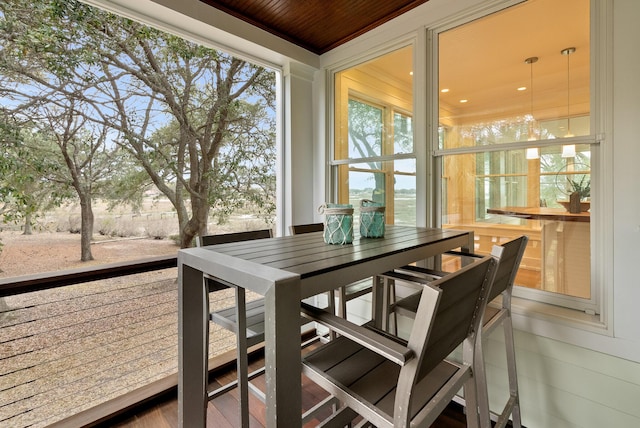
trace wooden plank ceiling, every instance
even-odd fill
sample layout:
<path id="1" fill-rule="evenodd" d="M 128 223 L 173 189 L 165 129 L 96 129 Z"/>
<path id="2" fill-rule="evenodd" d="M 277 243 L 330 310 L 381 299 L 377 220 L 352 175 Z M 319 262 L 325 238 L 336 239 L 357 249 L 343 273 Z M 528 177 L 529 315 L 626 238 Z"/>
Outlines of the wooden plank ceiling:
<path id="1" fill-rule="evenodd" d="M 207 4 L 317 54 L 322 54 L 424 3 L 429 0 L 257 0 L 200 0 Z"/>

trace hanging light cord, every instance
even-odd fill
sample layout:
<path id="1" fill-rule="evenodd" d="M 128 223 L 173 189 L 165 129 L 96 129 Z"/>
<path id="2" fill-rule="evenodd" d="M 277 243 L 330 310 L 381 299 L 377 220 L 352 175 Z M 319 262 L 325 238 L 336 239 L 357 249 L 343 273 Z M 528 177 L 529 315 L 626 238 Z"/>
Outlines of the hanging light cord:
<path id="1" fill-rule="evenodd" d="M 576 51 L 576 47 L 570 47 L 562 50 L 561 54 L 567 56 L 567 128 L 568 132 L 567 135 L 571 137 L 570 122 L 570 61 L 569 56 Z"/>
<path id="2" fill-rule="evenodd" d="M 533 129 L 535 120 L 533 114 L 533 64 L 538 61 L 538 57 L 533 57 L 525 58 L 524 62 L 530 65 L 530 109 L 531 121 L 529 124 L 529 130 L 528 132 L 529 136 L 528 140 L 535 140 Z"/>
<path id="3" fill-rule="evenodd" d="M 530 113 L 533 120 L 533 63 L 537 61 L 538 57 L 532 57 L 527 60 L 529 60 L 530 68 Z"/>

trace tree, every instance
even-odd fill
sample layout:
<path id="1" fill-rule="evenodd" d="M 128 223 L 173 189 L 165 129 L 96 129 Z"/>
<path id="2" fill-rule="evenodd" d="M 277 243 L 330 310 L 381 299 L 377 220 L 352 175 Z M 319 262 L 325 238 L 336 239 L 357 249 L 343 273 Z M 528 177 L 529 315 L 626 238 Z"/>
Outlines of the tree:
<path id="1" fill-rule="evenodd" d="M 395 152 L 396 146 L 406 153 L 413 153 L 413 134 L 407 125 L 406 119 L 396 114 L 392 123 L 387 123 L 384 118 L 383 110 L 379 107 L 353 99 L 349 99 L 348 104 L 348 126 L 349 158 L 374 158 L 394 153 L 387 153 L 384 148 L 389 146 L 390 139 Z M 375 187 L 371 195 L 375 202 L 385 203 L 386 178 L 384 173 L 374 172 Z M 371 171 L 381 171 L 385 169 L 382 161 L 366 161 Z"/>
<path id="2" fill-rule="evenodd" d="M 0 24 L 0 41 L 5 45 L 0 55 L 2 70 L 13 76 L 45 86 L 48 92 L 74 99 L 87 107 L 81 111 L 90 121 L 118 132 L 114 141 L 135 158 L 150 180 L 172 203 L 178 214 L 181 246 L 189 246 L 197 233 L 206 233 L 209 213 L 212 205 L 219 221 L 223 221 L 231 208 L 252 202 L 267 216 L 274 211 L 274 102 L 274 74 L 266 69 L 71 0 L 42 0 L 26 4 L 17 0 L 7 0 L 0 5 L 4 20 Z"/>
<path id="3" fill-rule="evenodd" d="M 101 195 L 118 162 L 117 151 L 106 146 L 108 129 L 90 122 L 82 111 L 77 108 L 75 99 L 58 99 L 54 104 L 51 97 L 36 100 L 27 97 L 27 104 L 20 104 L 12 110 L 13 114 L 31 134 L 7 143 L 4 148 L 8 155 L 11 151 L 15 156 L 7 156 L 1 164 L 6 172 L 4 181 L 11 185 L 5 188 L 5 192 L 14 199 L 17 214 L 23 212 L 28 225 L 31 216 L 38 212 L 59 204 L 74 192 L 79 199 L 81 211 L 81 261 L 92 260 L 91 245 L 94 221 L 92 202 L 95 197 Z"/>
<path id="4" fill-rule="evenodd" d="M 233 209 L 251 202 L 267 215 L 273 214 L 275 188 L 273 162 L 275 157 L 274 134 L 274 75 L 263 68 L 137 24 L 118 19 L 109 21 L 110 25 L 99 45 L 112 47 L 102 58 L 103 71 L 111 86 L 103 91 L 111 98 L 113 109 L 109 121 L 121 134 L 120 144 L 136 157 L 155 185 L 172 203 L 178 214 L 181 247 L 189 247 L 196 234 L 206 234 L 208 218 L 212 207 L 218 221 L 223 222 Z"/>
<path id="5" fill-rule="evenodd" d="M 93 236 L 94 218 L 92 201 L 96 197 L 103 193 L 102 189 L 108 185 L 108 179 L 117 168 L 117 150 L 108 148 L 107 141 L 108 128 L 91 123 L 84 113 L 76 109 L 74 100 L 70 99 L 66 109 L 60 111 L 50 110 L 45 110 L 42 122 L 45 127 L 44 132 L 50 134 L 58 150 L 57 155 L 61 156 L 62 163 L 67 168 L 51 171 L 48 180 L 73 189 L 78 197 L 81 210 L 81 261 L 93 260 L 91 249 L 91 241 Z M 31 147 L 35 152 L 40 150 L 35 147 Z"/>
<path id="6" fill-rule="evenodd" d="M 65 48 L 73 50 L 70 43 L 64 45 L 45 19 L 49 13 L 45 4 L 36 2 L 27 16 L 22 13 L 21 5 L 3 1 L 1 7 L 2 19 L 0 23 L 0 68 L 2 83 L 0 94 L 4 100 L 3 115 L 11 119 L 15 126 L 30 130 L 43 138 L 17 141 L 18 148 L 29 153 L 28 159 L 39 159 L 40 165 L 50 164 L 44 171 L 46 182 L 58 184 L 64 193 L 73 187 L 80 200 L 82 224 L 81 229 L 81 261 L 92 260 L 90 245 L 93 227 L 93 218 L 91 203 L 95 186 L 91 180 L 98 180 L 107 166 L 99 164 L 105 160 L 103 148 L 106 141 L 107 128 L 96 129 L 96 124 L 88 121 L 89 114 L 99 114 L 99 100 L 92 99 L 90 90 L 95 86 L 90 67 L 60 54 Z M 20 156 L 18 160 L 20 168 L 28 169 L 26 159 Z"/>
<path id="7" fill-rule="evenodd" d="M 97 85 L 101 78 L 87 46 L 74 37 L 78 35 L 71 22 L 58 20 L 56 16 L 59 5 L 55 2 L 34 2 L 28 9 L 18 2 L 0 2 L 0 69 L 2 82 L 0 94 L 4 101 L 3 116 L 11 119 L 14 126 L 28 130 L 41 138 L 23 139 L 17 143 L 19 150 L 30 152 L 27 158 L 18 156 L 19 168 L 27 170 L 27 159 L 37 159 L 40 165 L 49 165 L 40 171 L 46 174 L 44 181 L 57 186 L 61 194 L 73 189 L 79 199 L 81 210 L 81 261 L 93 260 L 90 245 L 93 233 L 92 199 L 100 194 L 104 181 L 113 171 L 115 150 L 108 146 L 110 128 L 102 119 L 102 101 Z"/>
<path id="8" fill-rule="evenodd" d="M 47 176 L 53 171 L 58 170 L 58 165 L 51 157 L 43 156 L 41 151 L 35 152 L 28 148 L 31 146 L 44 147 L 48 142 L 39 141 L 39 135 L 27 129 L 20 130 L 3 120 L 0 130 L 1 153 L 0 162 L 0 197 L 2 201 L 0 212 L 5 222 L 21 222 L 23 226 L 23 234 L 30 235 L 32 224 L 40 213 L 59 205 L 66 199 L 71 197 L 70 193 L 56 184 L 47 180 Z"/>

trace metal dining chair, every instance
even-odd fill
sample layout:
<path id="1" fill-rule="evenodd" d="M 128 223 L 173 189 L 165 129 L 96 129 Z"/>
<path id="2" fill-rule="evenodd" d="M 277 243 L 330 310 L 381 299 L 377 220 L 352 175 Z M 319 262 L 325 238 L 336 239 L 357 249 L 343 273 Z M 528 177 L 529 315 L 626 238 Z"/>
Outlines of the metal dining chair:
<path id="1" fill-rule="evenodd" d="M 265 401 L 264 393 L 258 388 L 252 385 L 250 380 L 264 372 L 264 367 L 248 374 L 248 348 L 264 341 L 264 299 L 260 298 L 247 303 L 244 289 L 240 287 L 235 287 L 230 284 L 222 283 L 211 277 L 205 277 L 209 292 L 220 290 L 233 287 L 235 295 L 235 306 L 213 311 L 209 314 L 211 321 L 235 333 L 237 346 L 236 354 L 237 370 L 237 379 L 227 384 L 208 392 L 208 399 L 212 400 L 238 386 L 240 402 L 240 421 L 242 427 L 249 427 L 249 401 L 248 394 L 249 388 L 261 401 Z M 252 231 L 198 236 L 197 245 L 202 246 L 231 243 L 257 239 L 263 239 L 272 237 L 272 229 L 264 229 Z"/>
<path id="2" fill-rule="evenodd" d="M 347 314 L 347 302 L 372 292 L 372 279 L 368 278 L 343 287 L 338 287 L 338 299 L 337 312 L 340 317 L 346 318 Z M 311 223 L 309 224 L 290 225 L 290 230 L 292 235 L 324 231 L 324 223 Z M 332 300 L 329 305 L 331 309 L 334 305 L 335 293 L 330 291 L 330 300 Z"/>
<path id="3" fill-rule="evenodd" d="M 338 334 L 338 338 L 319 347 L 303 358 L 303 373 L 334 396 L 341 404 L 340 409 L 332 414 L 331 421 L 323 421 L 330 426 L 342 426 L 348 424 L 359 415 L 376 427 L 430 426 L 462 387 L 467 401 L 467 426 L 478 427 L 476 372 L 480 324 L 487 300 L 487 296 L 496 272 L 497 260 L 489 255 L 451 274 L 421 287 L 420 297 L 413 325 L 408 341 L 404 342 L 394 337 L 350 322 L 320 309 L 303 305 L 303 313 L 309 318 L 330 328 Z M 456 363 L 445 358 L 462 343 L 462 362 Z"/>
<path id="4" fill-rule="evenodd" d="M 488 297 L 490 303 L 484 312 L 481 334 L 486 339 L 497 327 L 502 326 L 504 335 L 509 389 L 509 397 L 500 414 L 495 415 L 496 420 L 495 427 L 501 428 L 506 426 L 511 415 L 513 428 L 521 428 L 521 417 L 516 367 L 515 348 L 511 312 L 512 291 L 515 279 L 528 242 L 528 237 L 523 235 L 494 248 L 493 255 L 499 250 L 499 264 L 494 282 Z M 484 351 L 477 354 L 481 361 L 478 365 L 479 407 L 481 420 L 485 426 L 490 426 L 491 413 L 489 409 L 488 396 L 484 359 Z M 413 276 L 432 281 L 450 274 L 411 266 L 407 266 L 396 271 L 394 276 L 389 277 L 396 280 Z M 420 296 L 415 294 L 404 299 L 400 299 L 392 305 L 391 311 L 398 315 L 406 316 L 411 318 L 415 316 Z M 449 252 L 449 254 L 461 257 L 480 258 L 480 255 L 456 252 Z M 464 405 L 464 399 L 456 399 Z M 478 344 L 483 349 L 483 340 Z M 499 303 L 497 297 L 502 296 Z"/>
<path id="5" fill-rule="evenodd" d="M 254 378 L 264 373 L 266 368 L 262 367 L 250 373 L 248 371 L 248 348 L 263 342 L 265 338 L 265 306 L 264 297 L 246 302 L 245 290 L 240 287 L 236 287 L 231 284 L 222 283 L 214 278 L 205 277 L 209 292 L 232 287 L 235 293 L 235 306 L 212 311 L 210 315 L 210 320 L 224 328 L 235 333 L 237 341 L 237 379 L 208 392 L 208 399 L 212 400 L 238 386 L 239 391 L 240 405 L 240 421 L 243 428 L 249 426 L 248 394 L 249 390 L 264 403 L 266 398 L 264 393 L 250 382 Z M 200 236 L 197 241 L 197 245 L 201 246 L 231 243 L 272 237 L 272 229 L 262 229 L 253 231 Z M 310 420 L 325 407 L 333 405 L 333 400 L 329 398 L 305 413 L 304 420 Z M 316 335 L 301 345 L 305 347 L 318 340 L 325 339 Z M 308 323 L 306 319 L 301 316 L 301 324 Z"/>

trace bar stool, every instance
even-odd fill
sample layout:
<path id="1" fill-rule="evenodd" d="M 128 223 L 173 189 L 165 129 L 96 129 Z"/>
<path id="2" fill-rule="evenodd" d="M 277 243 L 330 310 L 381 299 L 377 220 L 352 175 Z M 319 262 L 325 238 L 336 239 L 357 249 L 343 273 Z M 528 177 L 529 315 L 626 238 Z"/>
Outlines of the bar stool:
<path id="1" fill-rule="evenodd" d="M 214 390 L 208 392 L 208 399 L 212 400 L 238 386 L 240 401 L 240 421 L 243 428 L 249 426 L 249 408 L 248 389 L 262 401 L 266 401 L 263 393 L 249 381 L 265 372 L 263 367 L 253 372 L 248 374 L 248 348 L 264 341 L 264 299 L 262 298 L 246 303 L 245 289 L 224 283 L 210 277 L 205 277 L 209 292 L 225 289 L 230 287 L 234 289 L 235 297 L 235 307 L 230 307 L 210 312 L 210 320 L 215 323 L 236 334 L 237 350 L 236 360 L 237 368 L 237 379 Z M 197 245 L 202 246 L 231 243 L 257 239 L 263 239 L 272 237 L 272 229 L 264 229 L 260 230 L 214 235 L 198 236 Z"/>
<path id="2" fill-rule="evenodd" d="M 511 415 L 513 428 L 521 428 L 521 417 L 516 367 L 515 350 L 511 312 L 511 303 L 513 284 L 528 242 L 528 237 L 524 235 L 498 246 L 494 246 L 492 253 L 500 259 L 494 282 L 488 296 L 488 301 L 493 303 L 488 304 L 484 312 L 483 323 L 480 335 L 487 338 L 498 326 L 502 326 L 505 340 L 505 349 L 507 360 L 507 369 L 509 388 L 509 397 L 501 412 L 497 416 L 495 427 L 501 428 L 506 426 Z M 477 365 L 478 403 L 481 426 L 491 427 L 491 414 L 488 401 L 488 389 L 485 370 L 483 344 L 483 339 L 478 342 L 482 351 L 477 354 L 480 361 Z M 435 278 L 446 276 L 447 272 L 440 272 L 411 266 L 407 266 L 390 274 L 391 279 L 399 280 L 413 276 L 431 281 Z M 415 317 L 420 295 L 414 295 L 399 300 L 392 305 L 390 310 L 396 314 L 411 317 Z M 480 255 L 450 252 L 458 256 L 469 257 L 481 257 Z M 497 296 L 502 296 L 501 303 L 497 303 Z M 464 404 L 464 399 L 457 398 L 458 401 Z"/>
<path id="3" fill-rule="evenodd" d="M 240 420 L 242 428 L 249 427 L 249 419 L 248 392 L 250 391 L 264 403 L 266 399 L 265 394 L 249 381 L 265 372 L 264 366 L 248 374 L 248 349 L 253 346 L 265 341 L 265 305 L 263 297 L 246 303 L 245 289 L 230 284 L 224 283 L 214 278 L 206 277 L 209 292 L 224 289 L 230 287 L 234 289 L 235 295 L 235 307 L 229 307 L 210 312 L 210 320 L 224 328 L 235 333 L 237 340 L 237 379 L 227 384 L 208 392 L 208 399 L 212 400 L 238 386 L 240 401 Z M 200 246 L 222 244 L 273 237 L 271 229 L 253 231 L 204 236 L 198 237 L 197 244 Z M 303 421 L 310 420 L 325 406 L 334 405 L 336 400 L 328 398 L 304 414 Z M 302 344 L 303 347 L 323 338 L 317 336 Z M 301 316 L 301 324 L 310 322 Z M 334 310 L 333 305 L 330 310 Z"/>

